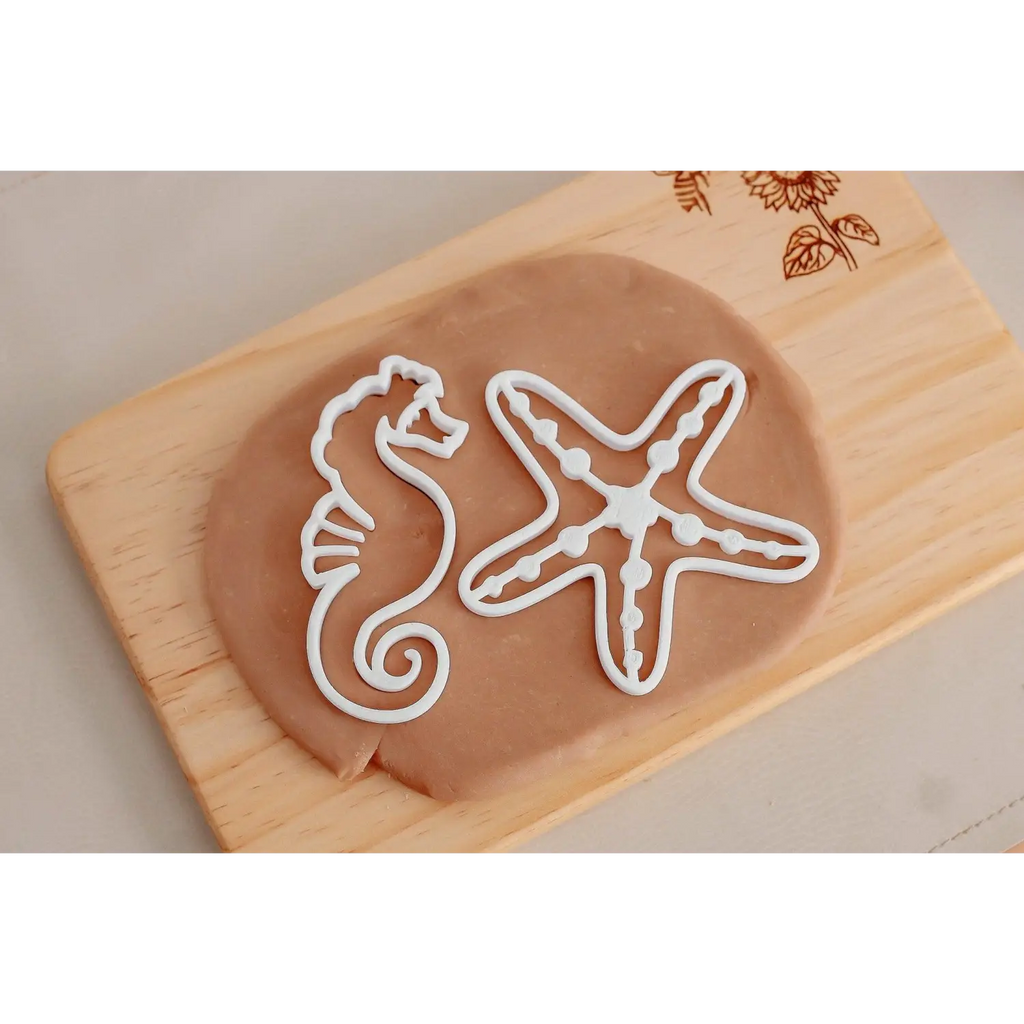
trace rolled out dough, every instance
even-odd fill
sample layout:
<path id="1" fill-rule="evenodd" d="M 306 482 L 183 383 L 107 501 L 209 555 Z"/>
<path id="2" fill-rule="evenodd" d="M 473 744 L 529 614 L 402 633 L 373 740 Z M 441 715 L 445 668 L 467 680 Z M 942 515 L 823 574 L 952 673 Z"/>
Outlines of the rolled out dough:
<path id="1" fill-rule="evenodd" d="M 729 685 L 790 649 L 821 611 L 837 580 L 841 550 L 841 509 L 820 423 L 807 389 L 768 344 L 718 298 L 679 278 L 625 256 L 573 255 L 503 266 L 450 291 L 404 325 L 329 367 L 285 399 L 252 428 L 213 491 L 204 550 L 209 599 L 231 658 L 272 717 L 291 737 L 344 779 L 359 773 L 373 759 L 405 784 L 441 800 L 480 798 L 533 780 L 678 710 L 699 693 Z M 592 581 L 585 580 L 525 611 L 503 618 L 482 618 L 465 609 L 456 593 L 457 576 L 472 555 L 536 517 L 544 507 L 542 494 L 486 415 L 483 389 L 494 372 L 515 368 L 545 376 L 616 431 L 632 431 L 679 372 L 708 357 L 730 360 L 744 370 L 749 390 L 746 406 L 702 477 L 709 490 L 734 503 L 800 522 L 817 536 L 822 559 L 806 580 L 775 586 L 695 572 L 678 578 L 670 668 L 659 687 L 643 698 L 624 695 L 604 676 L 595 650 Z M 451 651 L 451 675 L 440 701 L 420 719 L 385 727 L 358 721 L 335 709 L 316 689 L 306 660 L 305 629 L 315 595 L 300 572 L 299 530 L 326 486 L 311 462 L 309 448 L 322 406 L 393 353 L 433 366 L 444 377 L 444 411 L 471 423 L 467 441 L 449 462 L 403 449 L 402 456 L 435 479 L 452 499 L 457 518 L 457 542 L 451 571 L 435 593 L 406 617 L 437 627 Z M 352 665 L 352 643 L 366 615 L 419 585 L 435 562 L 441 541 L 441 514 L 423 494 L 388 473 L 375 452 L 372 432 L 382 414 L 394 418 L 411 397 L 413 385 L 398 381 L 390 393 L 341 418 L 327 453 L 352 495 L 377 521 L 360 550 L 361 573 L 332 606 L 324 626 L 324 667 L 340 689 L 364 706 L 397 707 L 413 702 L 432 679 L 434 659 L 425 645 L 422 678 L 405 693 L 383 694 L 363 684 Z M 604 451 L 577 426 L 537 398 L 534 410 L 559 422 L 559 443 L 587 448 L 602 479 L 630 484 L 644 475 L 646 446 L 631 454 Z M 660 579 L 679 551 L 663 522 L 650 533 L 643 555 L 655 569 L 652 583 L 637 595 L 645 619 L 636 645 L 647 652 L 656 649 Z M 600 498 L 585 485 L 564 479 L 549 453 L 531 444 L 560 491 L 560 517 L 536 546 L 599 512 Z M 685 490 L 686 471 L 721 409 L 698 440 L 684 444 L 679 468 L 657 484 L 654 495 L 680 511 L 693 510 L 715 528 L 730 525 L 694 505 Z M 629 542 L 607 528 L 594 535 L 586 556 L 606 566 L 611 620 L 618 616 L 617 572 Z M 704 540 L 688 553 L 719 556 L 718 547 Z M 569 563 L 556 557 L 543 570 L 553 577 Z M 693 406 L 697 387 L 678 401 L 679 413 Z M 676 415 L 670 415 L 652 439 L 669 436 Z M 394 669 L 406 667 L 398 649 Z"/>

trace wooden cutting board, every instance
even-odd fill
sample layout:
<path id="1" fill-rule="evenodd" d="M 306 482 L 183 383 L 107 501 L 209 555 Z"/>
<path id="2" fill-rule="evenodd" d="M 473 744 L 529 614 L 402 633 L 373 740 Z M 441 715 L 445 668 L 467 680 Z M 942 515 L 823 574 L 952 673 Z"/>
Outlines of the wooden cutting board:
<path id="1" fill-rule="evenodd" d="M 802 187 L 767 175 L 746 182 L 737 172 L 715 172 L 709 178 L 607 173 L 585 176 L 273 329 L 73 430 L 54 446 L 47 469 L 51 492 L 113 625 L 222 847 L 228 850 L 495 850 L 522 841 L 785 700 L 1024 567 L 1024 363 L 1015 345 L 904 178 L 896 174 L 850 174 Z M 482 802 L 443 804 L 408 790 L 376 768 L 344 784 L 295 745 L 265 714 L 225 654 L 202 593 L 201 566 L 205 511 L 212 484 L 252 422 L 291 387 L 425 305 L 434 291 L 510 258 L 571 250 L 629 254 L 695 281 L 723 297 L 760 330 L 807 382 L 821 407 L 840 473 L 850 527 L 844 576 L 819 628 L 781 663 L 719 696 L 695 702 L 655 728 L 616 743 L 592 760 L 526 789 Z"/>

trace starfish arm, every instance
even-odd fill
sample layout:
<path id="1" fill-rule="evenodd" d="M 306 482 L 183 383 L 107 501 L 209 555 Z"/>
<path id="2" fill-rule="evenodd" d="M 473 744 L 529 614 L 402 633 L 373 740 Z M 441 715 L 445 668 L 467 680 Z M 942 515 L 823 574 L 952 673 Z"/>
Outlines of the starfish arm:
<path id="1" fill-rule="evenodd" d="M 538 418 L 531 409 L 528 395 L 518 389 L 509 381 L 498 381 L 497 388 L 505 397 L 513 414 L 529 429 L 535 442 L 552 453 L 557 460 L 563 475 L 568 479 L 581 481 L 606 498 L 610 487 L 591 470 L 591 457 L 585 449 L 579 448 L 566 449 L 557 439 L 558 425 L 554 420 Z M 556 408 L 561 408 L 556 402 Z"/>
<path id="2" fill-rule="evenodd" d="M 491 617 L 508 615 L 532 606 L 584 577 L 593 574 L 589 571 L 598 567 L 591 563 L 573 566 L 552 579 L 545 579 L 525 593 L 504 601 L 497 601 L 506 586 L 515 581 L 534 583 L 541 579 L 545 563 L 559 555 L 578 558 L 585 554 L 591 535 L 604 527 L 605 516 L 604 511 L 583 525 L 566 527 L 548 544 L 519 558 L 512 566 L 501 573 L 489 575 L 476 582 L 482 573 L 497 560 L 521 544 L 512 542 L 517 534 L 502 539 L 481 552 L 466 567 L 460 576 L 458 587 L 460 596 L 466 606 L 476 613 Z M 522 541 L 523 547 L 531 537 Z"/>
<path id="3" fill-rule="evenodd" d="M 603 575 L 603 568 L 596 563 L 586 563 L 574 566 L 540 586 L 515 598 L 499 602 L 486 602 L 472 593 L 459 593 L 469 610 L 486 617 L 504 617 L 534 606 L 582 579 Z"/>
<path id="4" fill-rule="evenodd" d="M 493 423 L 539 487 L 545 499 L 545 509 L 539 516 L 518 530 L 493 543 L 473 557 L 460 573 L 458 584 L 459 595 L 466 607 L 481 615 L 495 615 L 512 614 L 511 610 L 500 611 L 494 610 L 496 606 L 483 604 L 480 586 L 473 586 L 478 576 L 490 565 L 513 550 L 528 543 L 543 534 L 556 520 L 560 503 L 557 489 L 534 455 L 509 421 L 499 401 L 499 394 L 503 393 L 501 373 L 489 379 L 485 392 L 485 402 Z"/>
<path id="5" fill-rule="evenodd" d="M 620 617 L 623 641 L 623 666 L 630 681 L 635 684 L 639 681 L 639 673 L 643 660 L 643 652 L 636 648 L 635 635 L 643 622 L 643 615 L 636 603 L 636 594 L 650 583 L 652 568 L 642 557 L 648 526 L 643 524 L 631 541 L 628 559 L 620 569 L 619 577 L 623 587 L 622 607 Z"/>
<path id="6" fill-rule="evenodd" d="M 673 529 L 673 535 L 677 542 L 684 546 L 692 546 L 705 539 L 718 544 L 726 554 L 735 554 L 741 551 L 758 553 L 773 561 L 781 557 L 790 558 L 796 557 L 805 558 L 813 555 L 817 544 L 804 543 L 786 544 L 771 540 L 766 541 L 751 539 L 732 529 L 718 530 L 706 524 L 694 513 L 680 513 L 658 503 L 659 516 L 667 521 Z M 730 506 L 758 517 L 758 521 L 754 525 L 768 529 L 765 524 L 772 523 L 787 527 L 786 531 L 779 529 L 772 530 L 785 536 L 790 530 L 796 539 L 809 532 L 799 524 L 737 506 Z"/>
<path id="7" fill-rule="evenodd" d="M 810 556 L 805 556 L 805 560 L 798 565 L 788 569 L 780 569 L 749 565 L 718 558 L 712 558 L 701 556 L 685 556 L 672 563 L 672 569 L 678 573 L 693 571 L 699 571 L 762 583 L 783 584 L 797 582 L 808 575 L 816 560 Z"/>
<path id="8" fill-rule="evenodd" d="M 724 360 L 710 359 L 693 365 L 671 383 L 639 426 L 626 435 L 614 431 L 550 381 L 530 372 L 513 370 L 503 371 L 492 378 L 488 385 L 488 390 L 509 387 L 528 390 L 540 396 L 561 410 L 598 441 L 615 451 L 630 451 L 642 444 L 649 438 L 681 395 L 698 381 L 707 378 L 718 378 L 719 386 L 723 388 L 731 381 L 743 375 L 735 365 Z"/>
<path id="9" fill-rule="evenodd" d="M 805 526 L 786 519 L 731 503 L 713 494 L 702 485 L 701 477 L 711 459 L 735 423 L 746 394 L 745 378 L 740 374 L 731 381 L 732 394 L 725 412 L 694 460 L 687 477 L 687 491 L 702 507 L 732 521 L 790 538 L 796 544 L 786 545 L 773 541 L 754 541 L 733 530 L 718 531 L 707 527 L 696 515 L 679 516 L 673 513 L 668 517 L 673 523 L 673 535 L 680 543 L 691 544 L 697 542 L 693 538 L 699 532 L 697 539 L 711 539 L 718 543 L 725 554 L 734 555 L 741 551 L 756 552 L 773 561 L 780 557 L 800 557 L 802 563 L 790 569 L 745 566 L 739 563 L 703 558 L 687 559 L 687 572 L 694 569 L 763 582 L 787 583 L 799 581 L 811 572 L 819 560 L 820 550 L 816 538 Z"/>
<path id="10" fill-rule="evenodd" d="M 662 681 L 668 666 L 673 627 L 676 572 L 677 561 L 670 568 L 663 581 L 660 607 L 658 640 L 654 662 L 646 678 L 639 678 L 639 671 L 642 659 L 624 657 L 626 671 L 616 663 L 609 644 L 607 582 L 603 569 L 599 566 L 595 577 L 595 637 L 599 659 L 606 676 L 621 691 L 631 696 L 643 696 L 653 691 Z"/>

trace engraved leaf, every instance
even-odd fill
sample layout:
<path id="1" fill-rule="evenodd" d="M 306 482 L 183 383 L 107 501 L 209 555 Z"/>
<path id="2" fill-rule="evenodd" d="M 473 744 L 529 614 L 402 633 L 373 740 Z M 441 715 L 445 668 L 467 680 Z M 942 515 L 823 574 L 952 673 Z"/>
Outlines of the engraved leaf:
<path id="1" fill-rule="evenodd" d="M 817 272 L 829 264 L 836 255 L 836 247 L 822 237 L 818 228 L 812 225 L 805 225 L 795 230 L 788 241 L 783 262 L 785 279 Z"/>
<path id="2" fill-rule="evenodd" d="M 833 229 L 847 238 L 865 241 L 873 245 L 879 245 L 879 236 L 871 225 L 862 217 L 856 214 L 849 214 L 835 220 L 832 225 Z"/>

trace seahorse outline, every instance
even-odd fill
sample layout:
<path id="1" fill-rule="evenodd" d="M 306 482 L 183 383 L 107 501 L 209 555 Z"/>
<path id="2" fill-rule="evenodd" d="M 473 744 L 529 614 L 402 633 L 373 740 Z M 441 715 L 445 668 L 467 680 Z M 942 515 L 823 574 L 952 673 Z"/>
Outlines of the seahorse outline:
<path id="1" fill-rule="evenodd" d="M 371 635 L 389 619 L 403 615 L 425 601 L 436 589 L 450 568 L 456 537 L 456 515 L 446 492 L 430 477 L 395 454 L 394 447 L 414 448 L 448 460 L 466 439 L 470 424 L 444 413 L 438 401 L 444 396 L 443 380 L 437 370 L 396 354 L 382 358 L 377 374 L 365 376 L 325 405 L 311 443 L 311 458 L 318 472 L 331 487 L 315 504 L 301 532 L 301 569 L 309 585 L 318 591 L 307 625 L 307 658 L 313 678 L 322 694 L 336 707 L 355 718 L 378 724 L 395 724 L 419 717 L 435 705 L 446 685 L 450 669 L 450 654 L 444 638 L 435 628 L 421 622 L 404 622 L 386 631 L 366 658 Z M 315 564 L 318 557 L 359 556 L 355 545 L 316 545 L 316 536 L 325 531 L 340 539 L 363 543 L 364 533 L 334 524 L 327 517 L 337 509 L 368 531 L 375 530 L 374 518 L 349 494 L 338 470 L 327 462 L 325 453 L 338 418 L 357 408 L 367 397 L 387 395 L 396 376 L 419 385 L 393 427 L 385 415 L 375 425 L 375 446 L 379 457 L 392 473 L 423 492 L 441 512 L 444 530 L 440 553 L 430 574 L 416 589 L 368 616 L 358 629 L 353 649 L 354 666 L 365 683 L 382 692 L 401 692 L 417 681 L 423 663 L 420 653 L 412 648 L 404 650 L 411 667 L 401 675 L 390 674 L 383 665 L 392 646 L 410 638 L 422 639 L 435 649 L 437 664 L 435 676 L 425 693 L 409 706 L 396 709 L 371 709 L 341 694 L 330 681 L 323 665 L 321 648 L 324 620 L 335 598 L 362 571 L 355 562 L 318 572 Z M 408 430 L 424 411 L 443 437 L 440 441 Z"/>

